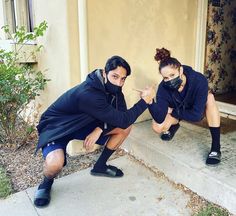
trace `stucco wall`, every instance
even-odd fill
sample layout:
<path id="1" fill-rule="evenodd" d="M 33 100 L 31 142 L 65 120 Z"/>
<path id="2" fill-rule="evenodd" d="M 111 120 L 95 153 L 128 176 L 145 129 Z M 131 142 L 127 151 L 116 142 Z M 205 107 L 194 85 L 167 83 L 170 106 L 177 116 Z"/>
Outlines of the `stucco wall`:
<path id="1" fill-rule="evenodd" d="M 132 70 L 132 75 L 127 80 L 124 90 L 129 108 L 138 100 L 139 96 L 132 88 L 143 88 L 147 85 L 160 82 L 161 78 L 157 70 L 157 64 L 154 60 L 155 49 L 163 46 L 171 50 L 174 56 L 176 57 L 184 64 L 194 65 L 194 54 L 197 14 L 197 0 L 166 0 L 164 1 L 158 0 L 87 0 L 88 16 L 88 32 L 89 54 L 89 69 L 104 67 L 107 58 L 113 55 L 118 55 L 122 56 L 130 63 Z M 147 111 L 139 120 L 144 120 L 150 117 Z"/>
<path id="2" fill-rule="evenodd" d="M 131 89 L 134 88 L 142 88 L 153 83 L 157 84 L 162 80 L 157 70 L 158 66 L 153 57 L 154 56 L 156 47 L 165 47 L 171 50 L 174 56 L 176 57 L 184 64 L 194 65 L 194 54 L 197 14 L 197 0 L 178 0 L 180 1 L 168 0 L 162 1 L 156 0 L 87 0 L 88 44 L 88 51 L 89 71 L 98 68 L 102 68 L 109 57 L 113 55 L 121 55 L 130 63 L 132 70 L 132 75 L 127 79 L 124 91 L 128 106 L 132 106 L 139 98 L 139 94 Z M 44 45 L 44 49 L 41 54 L 39 60 L 38 65 L 41 70 L 47 69 L 47 77 L 51 79 L 46 90 L 41 97 L 43 104 L 43 109 L 56 99 L 61 93 L 80 82 L 79 57 L 78 7 L 78 0 L 72 0 L 68 2 L 64 0 L 57 2 L 57 6 L 52 2 L 44 0 L 34 2 L 36 24 L 45 19 L 48 23 L 49 27 L 46 34 L 40 42 Z M 144 120 L 151 117 L 147 111 L 139 120 Z"/>
<path id="3" fill-rule="evenodd" d="M 42 111 L 56 99 L 61 94 L 72 86 L 79 82 L 80 77 L 78 69 L 79 65 L 78 31 L 77 8 L 77 0 L 70 0 L 70 4 L 65 0 L 57 1 L 56 6 L 54 1 L 39 0 L 41 1 L 34 1 L 35 21 L 36 25 L 40 23 L 41 21 L 46 20 L 48 24 L 48 28 L 44 37 L 38 41 L 44 46 L 44 48 L 39 55 L 38 64 L 38 68 L 43 71 L 45 70 L 47 77 L 52 80 L 48 83 L 46 90 L 42 94 L 40 98 L 40 102 L 43 106 Z"/>

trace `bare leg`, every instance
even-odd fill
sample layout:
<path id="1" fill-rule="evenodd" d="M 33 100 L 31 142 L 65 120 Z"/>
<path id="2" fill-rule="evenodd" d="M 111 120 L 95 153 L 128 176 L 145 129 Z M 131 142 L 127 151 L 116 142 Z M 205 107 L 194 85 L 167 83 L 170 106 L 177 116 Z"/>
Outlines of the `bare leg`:
<path id="1" fill-rule="evenodd" d="M 213 94 L 209 92 L 206 105 L 206 117 L 208 122 L 208 126 L 211 127 L 220 127 L 220 115 L 215 99 Z"/>
<path id="2" fill-rule="evenodd" d="M 153 120 L 152 124 L 152 128 L 156 133 L 161 134 L 163 132 L 164 132 L 168 131 L 171 126 L 171 125 L 175 125 L 178 124 L 179 121 L 175 118 L 173 117 L 168 113 L 166 116 L 165 120 L 160 124 L 159 124 Z"/>
<path id="3" fill-rule="evenodd" d="M 62 149 L 58 149 L 53 151 L 48 154 L 44 163 L 44 171 L 43 169 L 44 176 L 48 177 L 50 179 L 54 178 L 62 170 L 64 163 L 64 153 Z"/>
<path id="4" fill-rule="evenodd" d="M 220 116 L 218 108 L 213 94 L 209 92 L 206 105 L 206 116 L 212 139 L 211 149 L 206 161 L 206 164 L 209 165 L 215 165 L 219 163 L 220 163 L 221 158 L 221 154 L 220 150 L 221 146 L 220 145 Z"/>
<path id="5" fill-rule="evenodd" d="M 37 191 L 36 192 L 34 202 L 35 206 L 40 207 L 42 207 L 48 205 L 50 202 L 50 195 L 51 187 L 53 183 L 54 178 L 61 170 L 64 164 L 64 153 L 62 149 L 58 149 L 53 151 L 48 154 L 44 163 L 44 169 L 43 174 L 44 172 L 44 178 L 42 182 L 39 186 Z"/>
<path id="6" fill-rule="evenodd" d="M 128 136 L 131 130 L 131 126 L 125 129 L 117 128 L 116 128 L 109 132 L 107 135 L 111 135 L 111 137 L 108 142 L 107 141 L 106 147 L 112 150 L 116 150 L 124 141 Z"/>

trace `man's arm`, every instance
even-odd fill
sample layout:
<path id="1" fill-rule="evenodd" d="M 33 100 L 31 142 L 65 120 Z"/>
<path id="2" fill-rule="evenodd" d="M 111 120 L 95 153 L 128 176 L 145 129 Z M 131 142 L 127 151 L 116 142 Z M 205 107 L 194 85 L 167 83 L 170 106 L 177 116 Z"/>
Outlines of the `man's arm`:
<path id="1" fill-rule="evenodd" d="M 144 112 L 147 107 L 147 103 L 148 103 L 152 100 L 153 96 L 154 95 L 147 95 L 141 99 L 131 108 L 126 111 L 120 111 L 116 109 L 109 104 L 103 94 L 94 94 L 94 96 L 83 94 L 79 99 L 79 109 L 84 112 L 90 115 L 96 119 L 111 125 L 115 127 L 123 128 L 123 129 L 127 128 L 134 123 L 137 118 Z"/>

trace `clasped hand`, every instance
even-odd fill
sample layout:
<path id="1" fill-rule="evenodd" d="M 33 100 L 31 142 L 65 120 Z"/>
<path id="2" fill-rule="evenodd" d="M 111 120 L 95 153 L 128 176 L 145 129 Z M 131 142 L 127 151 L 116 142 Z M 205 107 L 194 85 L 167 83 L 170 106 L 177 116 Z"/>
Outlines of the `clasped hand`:
<path id="1" fill-rule="evenodd" d="M 148 104 L 151 104 L 152 103 L 155 96 L 155 94 L 154 85 L 150 86 L 145 87 L 145 89 L 133 89 L 139 92 L 140 93 L 140 97 Z"/>

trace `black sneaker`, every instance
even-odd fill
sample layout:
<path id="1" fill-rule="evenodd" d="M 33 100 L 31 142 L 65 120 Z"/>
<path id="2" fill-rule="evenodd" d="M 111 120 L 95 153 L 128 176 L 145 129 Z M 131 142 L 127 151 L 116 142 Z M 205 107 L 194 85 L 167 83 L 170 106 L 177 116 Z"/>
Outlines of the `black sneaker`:
<path id="1" fill-rule="evenodd" d="M 206 160 L 206 165 L 214 166 L 219 164 L 221 161 L 221 152 L 211 151 L 208 155 L 207 159 Z"/>
<path id="2" fill-rule="evenodd" d="M 166 141 L 170 141 L 172 139 L 179 128 L 180 126 L 179 122 L 178 124 L 174 125 L 171 126 L 168 131 L 162 133 L 160 137 L 162 140 Z"/>

